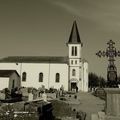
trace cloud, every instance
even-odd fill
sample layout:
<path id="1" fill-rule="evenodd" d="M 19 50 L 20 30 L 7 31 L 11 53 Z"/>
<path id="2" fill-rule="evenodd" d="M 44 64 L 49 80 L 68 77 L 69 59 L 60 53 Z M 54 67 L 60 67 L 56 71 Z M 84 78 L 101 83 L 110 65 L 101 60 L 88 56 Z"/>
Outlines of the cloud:
<path id="1" fill-rule="evenodd" d="M 57 2 L 53 2 L 53 4 L 60 7 L 70 13 L 72 13 L 72 14 L 77 16 L 80 17 L 80 14 L 78 10 L 72 6 L 66 3 L 61 2 L 59 1 L 55 1 Z"/>
<path id="2" fill-rule="evenodd" d="M 79 0 L 81 1 L 75 1 L 77 2 L 73 1 L 69 2 L 68 0 L 53 0 L 52 3 L 54 5 L 68 12 L 68 13 L 86 20 L 90 23 L 97 25 L 100 28 L 102 28 L 102 26 L 106 29 L 112 27 L 115 31 L 117 27 L 119 30 L 120 24 L 120 19 L 119 15 L 120 9 L 118 5 L 119 4 L 112 1 L 113 0 L 100 1 L 90 0 L 92 1 L 87 0 L 85 1 Z"/>

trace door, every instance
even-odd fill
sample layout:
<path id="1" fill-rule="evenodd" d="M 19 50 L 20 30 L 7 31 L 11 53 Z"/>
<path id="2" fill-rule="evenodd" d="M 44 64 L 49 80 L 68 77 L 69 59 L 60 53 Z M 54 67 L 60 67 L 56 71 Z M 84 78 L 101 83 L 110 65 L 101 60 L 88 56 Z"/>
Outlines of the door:
<path id="1" fill-rule="evenodd" d="M 71 83 L 71 91 L 76 90 L 76 83 Z"/>

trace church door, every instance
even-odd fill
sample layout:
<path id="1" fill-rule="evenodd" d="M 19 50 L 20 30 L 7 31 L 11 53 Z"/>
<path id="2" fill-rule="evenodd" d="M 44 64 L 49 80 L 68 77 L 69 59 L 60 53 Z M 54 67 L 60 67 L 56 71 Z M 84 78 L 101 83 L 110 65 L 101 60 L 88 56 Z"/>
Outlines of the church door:
<path id="1" fill-rule="evenodd" d="M 71 91 L 77 90 L 76 89 L 76 83 L 74 82 L 72 83 L 71 84 Z"/>

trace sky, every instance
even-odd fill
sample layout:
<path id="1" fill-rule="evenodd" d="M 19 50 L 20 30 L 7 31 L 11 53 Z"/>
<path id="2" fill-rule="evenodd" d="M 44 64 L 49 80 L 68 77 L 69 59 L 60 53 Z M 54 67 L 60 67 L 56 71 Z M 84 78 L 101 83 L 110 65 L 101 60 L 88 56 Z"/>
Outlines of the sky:
<path id="1" fill-rule="evenodd" d="M 76 20 L 80 35 L 81 40 L 83 43 L 82 53 L 82 57 L 88 61 L 89 65 L 89 71 L 94 72 L 99 75 L 106 77 L 107 67 L 108 63 L 107 58 L 99 58 L 94 54 L 100 50 L 105 50 L 107 46 L 107 42 L 111 39 L 116 43 L 115 45 L 118 50 L 120 50 L 120 0 L 0 0 L 0 58 L 7 56 L 68 56 L 68 49 L 66 43 L 68 42 L 72 26 L 74 20 Z M 120 58 L 116 58 L 116 65 L 118 69 L 118 74 L 120 74 Z"/>

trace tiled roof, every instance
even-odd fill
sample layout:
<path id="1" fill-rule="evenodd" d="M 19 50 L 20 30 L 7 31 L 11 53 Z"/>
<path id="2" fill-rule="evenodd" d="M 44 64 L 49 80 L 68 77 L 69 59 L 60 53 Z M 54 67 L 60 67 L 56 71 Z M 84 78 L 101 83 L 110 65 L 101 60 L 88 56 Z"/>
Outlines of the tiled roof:
<path id="1" fill-rule="evenodd" d="M 68 62 L 68 58 L 66 57 L 58 57 L 44 56 L 11 56 L 7 57 L 0 59 L 0 62 L 13 62 L 13 63 L 15 62 L 18 63 L 16 62 L 21 63 L 67 63 Z"/>
<path id="2" fill-rule="evenodd" d="M 14 73 L 15 72 L 19 77 L 19 75 L 16 70 L 0 70 L 0 77 L 8 77 Z"/>

